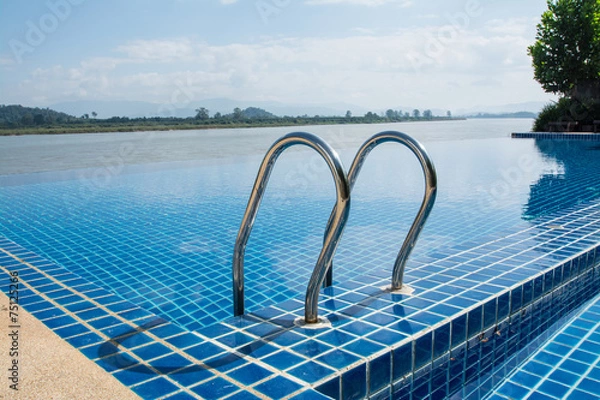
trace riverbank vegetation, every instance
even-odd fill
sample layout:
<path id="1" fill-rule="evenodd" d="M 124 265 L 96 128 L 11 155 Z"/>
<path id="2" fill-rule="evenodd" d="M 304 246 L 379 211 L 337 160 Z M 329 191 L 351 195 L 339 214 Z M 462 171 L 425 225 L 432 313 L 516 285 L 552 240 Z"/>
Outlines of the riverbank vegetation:
<path id="1" fill-rule="evenodd" d="M 343 116 L 286 116 L 280 117 L 260 108 L 250 107 L 243 110 L 237 107 L 229 114 L 214 113 L 213 115 L 205 108 L 196 109 L 196 115 L 186 118 L 164 117 L 144 117 L 140 118 L 114 117 L 104 119 L 96 118 L 95 112 L 77 117 L 45 108 L 32 108 L 19 105 L 0 105 L 0 135 L 49 134 L 111 132 L 153 131 L 259 127 L 339 124 L 361 124 L 454 120 L 450 112 L 442 117 L 433 115 L 430 110 L 414 110 L 410 113 L 390 109 L 384 114 L 369 112 L 362 116 L 355 116 L 349 111 Z"/>
<path id="2" fill-rule="evenodd" d="M 548 8 L 537 27 L 536 42 L 528 48 L 533 64 L 535 78 L 546 92 L 560 95 L 560 100 L 545 107 L 537 118 L 534 127 L 535 132 L 557 129 L 580 131 L 593 129 L 600 121 L 600 0 L 548 0 Z"/>

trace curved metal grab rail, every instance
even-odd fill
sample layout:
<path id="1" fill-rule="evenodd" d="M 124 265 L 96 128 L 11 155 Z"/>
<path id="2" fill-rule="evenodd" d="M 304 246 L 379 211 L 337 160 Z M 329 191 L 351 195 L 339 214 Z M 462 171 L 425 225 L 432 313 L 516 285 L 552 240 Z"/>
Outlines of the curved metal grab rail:
<path id="1" fill-rule="evenodd" d="M 434 165 L 424 147 L 416 140 L 404 133 L 393 131 L 386 131 L 374 135 L 363 144 L 356 155 L 349 171 L 348 176 L 351 191 L 353 188 L 357 177 L 360 172 L 366 158 L 374 148 L 380 144 L 388 142 L 396 142 L 404 145 L 411 150 L 414 155 L 418 158 L 425 176 L 425 191 L 423 200 L 421 206 L 397 256 L 392 275 L 392 280 L 391 291 L 401 290 L 406 263 L 415 245 L 435 202 L 437 191 L 437 174 Z M 324 281 L 324 286 L 331 286 L 333 282 L 333 269 L 330 264 L 327 268 L 328 273 Z M 329 225 L 334 215 L 335 209 L 331 215 L 327 226 L 326 233 L 330 230 Z"/>
<path id="2" fill-rule="evenodd" d="M 350 188 L 345 170 L 337 153 L 322 139 L 310 133 L 298 132 L 285 135 L 273 144 L 267 153 L 260 167 L 238 234 L 234 250 L 233 269 L 234 315 L 238 316 L 244 314 L 244 262 L 245 248 L 255 221 L 260 204 L 273 167 L 278 158 L 284 150 L 291 146 L 299 144 L 307 146 L 318 152 L 324 158 L 332 173 L 336 184 L 337 199 L 328 223 L 323 246 L 307 287 L 305 303 L 305 322 L 309 324 L 318 323 L 318 301 L 319 291 L 326 275 L 326 268 L 331 265 L 331 260 L 336 250 L 348 217 L 350 204 Z"/>

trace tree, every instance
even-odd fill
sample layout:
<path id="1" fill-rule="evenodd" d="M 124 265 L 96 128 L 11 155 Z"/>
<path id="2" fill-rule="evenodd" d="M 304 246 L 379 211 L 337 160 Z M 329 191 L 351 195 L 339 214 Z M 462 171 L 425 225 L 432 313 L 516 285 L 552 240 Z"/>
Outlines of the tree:
<path id="1" fill-rule="evenodd" d="M 233 111 L 233 119 L 236 120 L 241 120 L 243 117 L 243 112 L 239 107 L 235 107 Z"/>
<path id="2" fill-rule="evenodd" d="M 450 110 L 448 110 L 446 114 L 447 116 L 447 118 L 452 118 L 452 114 Z"/>
<path id="3" fill-rule="evenodd" d="M 204 107 L 201 107 L 195 110 L 196 112 L 197 113 L 195 118 L 199 120 L 208 120 L 209 118 L 209 110 Z"/>
<path id="4" fill-rule="evenodd" d="M 22 115 L 21 120 L 21 124 L 24 125 L 33 125 L 34 121 L 34 118 L 32 114 L 30 113 L 26 113 Z"/>
<path id="5" fill-rule="evenodd" d="M 542 86 L 546 92 L 582 99 L 589 98 L 597 98 L 600 93 L 600 0 L 548 0 L 548 10 L 543 13 L 541 21 L 537 26 L 536 42 L 528 48 L 528 53 L 532 58 L 535 78 Z"/>
<path id="6" fill-rule="evenodd" d="M 391 120 L 395 120 L 397 116 L 397 114 L 394 110 L 390 109 L 389 109 L 386 111 L 386 115 L 387 119 Z"/>
<path id="7" fill-rule="evenodd" d="M 345 115 L 346 120 L 347 119 L 351 119 L 352 117 L 352 112 L 349 110 L 348 110 Z"/>
<path id="8" fill-rule="evenodd" d="M 222 118 L 222 114 L 220 112 L 216 112 L 213 117 L 213 118 L 217 120 Z"/>
<path id="9" fill-rule="evenodd" d="M 43 125 L 45 121 L 43 114 L 35 114 L 33 118 L 33 123 L 36 125 Z"/>
<path id="10" fill-rule="evenodd" d="M 419 119 L 420 117 L 420 111 L 418 109 L 414 109 L 413 112 L 413 116 L 415 119 Z"/>
<path id="11" fill-rule="evenodd" d="M 423 112 L 423 118 L 430 120 L 433 118 L 433 115 L 431 110 L 428 109 Z"/>
<path id="12" fill-rule="evenodd" d="M 98 114 L 94 111 L 93 110 L 91 114 L 93 118 L 96 118 Z"/>

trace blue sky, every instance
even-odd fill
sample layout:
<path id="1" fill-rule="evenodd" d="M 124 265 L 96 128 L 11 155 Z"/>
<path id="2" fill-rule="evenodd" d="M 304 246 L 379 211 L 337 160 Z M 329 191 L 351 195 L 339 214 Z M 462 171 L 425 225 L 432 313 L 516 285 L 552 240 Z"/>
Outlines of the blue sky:
<path id="1" fill-rule="evenodd" d="M 97 100 L 129 100 L 188 105 L 202 99 L 219 98 L 306 104 L 348 103 L 376 110 L 406 106 L 428 108 L 455 109 L 553 99 L 535 81 L 526 48 L 535 39 L 535 26 L 546 7 L 546 0 L 431 0 L 419 2 L 415 0 L 67 0 L 6 1 L 0 2 L 0 103 L 45 106 L 64 101 Z"/>

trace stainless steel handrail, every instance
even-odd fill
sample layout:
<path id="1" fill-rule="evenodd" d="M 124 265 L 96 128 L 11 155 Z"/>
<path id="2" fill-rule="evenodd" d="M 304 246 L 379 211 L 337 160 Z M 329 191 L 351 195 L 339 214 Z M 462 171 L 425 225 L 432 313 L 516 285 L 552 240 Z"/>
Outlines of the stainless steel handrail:
<path id="1" fill-rule="evenodd" d="M 274 165 L 278 158 L 285 149 L 298 144 L 307 146 L 318 152 L 324 159 L 328 165 L 334 177 L 337 195 L 337 199 L 328 224 L 323 246 L 307 287 L 305 302 L 305 323 L 310 324 L 318 323 L 318 296 L 327 272 L 326 268 L 331 265 L 331 260 L 336 250 L 348 217 L 350 206 L 350 188 L 345 170 L 337 153 L 322 139 L 310 133 L 297 132 L 285 135 L 273 144 L 265 156 L 261 165 L 239 230 L 234 249 L 233 271 L 234 315 L 238 316 L 244 314 L 244 262 L 245 249 L 267 184 Z"/>
<path id="2" fill-rule="evenodd" d="M 418 159 L 421 165 L 425 178 L 425 191 L 423 200 L 420 208 L 397 256 L 393 269 L 391 290 L 394 291 L 402 288 L 403 279 L 406 263 L 415 245 L 435 202 L 437 191 L 437 174 L 434 165 L 424 147 L 416 140 L 404 133 L 393 131 L 386 131 L 374 135 L 363 144 L 356 155 L 349 171 L 348 176 L 351 191 L 353 188 L 357 177 L 366 158 L 374 148 L 380 144 L 388 142 L 394 142 L 402 144 L 409 148 Z M 324 286 L 331 286 L 333 282 L 333 268 L 330 264 L 327 268 L 328 273 L 324 281 Z M 329 223 L 331 222 L 335 212 L 335 209 L 331 214 L 326 233 L 329 231 Z"/>

